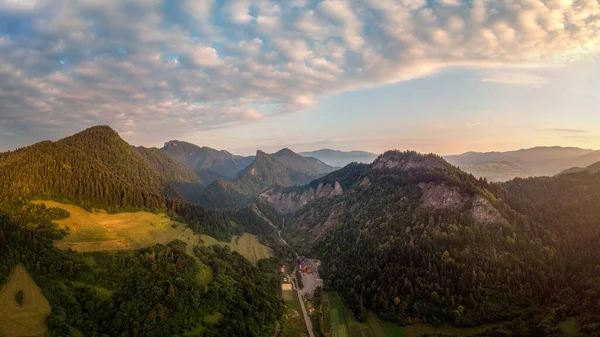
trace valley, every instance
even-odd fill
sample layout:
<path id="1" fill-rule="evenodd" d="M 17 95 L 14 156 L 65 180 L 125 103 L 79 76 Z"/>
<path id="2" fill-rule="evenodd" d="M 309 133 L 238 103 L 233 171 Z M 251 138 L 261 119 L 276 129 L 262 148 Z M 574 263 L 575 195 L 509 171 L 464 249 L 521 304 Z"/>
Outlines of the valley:
<path id="1" fill-rule="evenodd" d="M 456 168 L 440 156 L 390 150 L 369 163 L 352 163 L 338 170 L 315 158 L 303 157 L 286 148 L 272 154 L 261 152 L 247 159 L 171 141 L 168 150 L 132 147 L 107 127 L 96 127 L 55 142 L 44 142 L 0 155 L 0 175 L 5 178 L 0 194 L 0 276 L 3 282 L 2 296 L 21 296 L 15 284 L 23 286 L 22 317 L 35 317 L 22 331 L 45 331 L 55 335 L 160 335 L 175 330 L 179 335 L 212 337 L 233 335 L 270 336 L 420 337 L 426 335 L 495 337 L 504 336 L 576 336 L 597 331 L 594 298 L 596 270 L 593 251 L 597 246 L 597 194 L 590 192 L 600 188 L 600 176 L 595 165 L 549 177 L 510 180 L 504 183 L 491 183 Z M 195 165 L 218 174 L 222 164 L 210 166 L 212 156 L 238 172 L 224 180 L 220 178 L 205 186 Z M 12 320 L 17 297 L 0 308 L 0 318 Z M 21 333 L 10 326 L 0 333 L 12 337 Z M 174 147 L 189 146 L 192 159 Z M 32 163 L 24 169 L 18 169 L 22 163 Z M 298 261 L 297 273 L 289 274 Z M 285 264 L 288 274 L 278 271 Z"/>

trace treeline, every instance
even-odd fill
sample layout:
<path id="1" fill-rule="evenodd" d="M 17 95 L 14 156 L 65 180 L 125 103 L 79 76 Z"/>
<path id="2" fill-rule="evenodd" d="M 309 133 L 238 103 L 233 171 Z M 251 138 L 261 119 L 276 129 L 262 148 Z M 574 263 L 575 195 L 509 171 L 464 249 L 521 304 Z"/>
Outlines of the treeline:
<path id="1" fill-rule="evenodd" d="M 48 320 L 49 336 L 70 336 L 74 329 L 81 331 L 85 336 L 153 336 L 182 335 L 187 331 L 205 331 L 203 336 L 271 336 L 274 332 L 276 319 L 282 314 L 282 304 L 277 295 L 279 276 L 275 271 L 277 263 L 273 261 L 263 261 L 256 267 L 239 255 L 223 248 L 197 248 L 195 252 L 197 259 L 209 267 L 213 275 L 212 282 L 207 285 L 198 282 L 199 264 L 185 252 L 185 243 L 177 241 L 166 246 L 159 245 L 136 251 L 112 253 L 89 253 L 85 254 L 59 250 L 53 247 L 52 240 L 58 233 L 52 233 L 51 219 L 65 214 L 53 214 L 56 210 L 37 208 L 27 215 L 23 214 L 19 220 L 0 214 L 0 284 L 4 282 L 15 265 L 22 263 L 33 277 L 52 306 L 52 312 Z M 224 318 L 215 324 L 209 324 L 202 319 L 217 312 L 223 314 Z M 38 223 L 40 228 L 29 228 L 18 222 L 34 220 Z"/>

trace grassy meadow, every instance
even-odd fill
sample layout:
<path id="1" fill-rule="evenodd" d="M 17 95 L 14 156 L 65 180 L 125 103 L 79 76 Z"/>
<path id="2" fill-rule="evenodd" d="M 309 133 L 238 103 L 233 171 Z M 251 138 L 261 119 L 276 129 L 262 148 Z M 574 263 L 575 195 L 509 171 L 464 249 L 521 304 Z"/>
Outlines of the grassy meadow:
<path id="1" fill-rule="evenodd" d="M 71 214 L 68 218 L 54 221 L 59 227 L 67 230 L 68 234 L 64 239 L 54 241 L 55 246 L 60 249 L 70 249 L 81 252 L 139 249 L 158 244 L 166 244 L 178 239 L 187 243 L 188 254 L 193 256 L 193 247 L 198 244 L 207 246 L 216 245 L 227 246 L 236 251 L 253 263 L 263 258 L 273 257 L 273 250 L 259 242 L 256 236 L 246 233 L 232 238 L 231 242 L 221 242 L 210 236 L 204 234 L 200 235 L 195 233 L 184 224 L 170 220 L 165 214 L 156 214 L 148 212 L 131 212 L 110 214 L 103 210 L 97 210 L 89 212 L 78 206 L 46 200 L 36 200 L 35 204 L 44 204 L 48 207 L 65 209 Z M 210 282 L 213 276 L 204 270 L 204 275 L 199 275 L 199 282 Z"/>
<path id="2" fill-rule="evenodd" d="M 394 323 L 380 320 L 372 313 L 368 314 L 367 322 L 361 322 L 357 321 L 352 312 L 346 308 L 337 292 L 327 292 L 322 294 L 322 306 L 324 334 L 328 337 L 420 337 L 429 334 L 442 334 L 456 336 L 462 336 L 485 332 L 488 329 L 502 325 L 500 323 L 496 324 L 490 324 L 464 328 L 458 328 L 448 323 L 436 326 L 421 323 L 407 326 L 400 326 Z"/>
<path id="3" fill-rule="evenodd" d="M 51 311 L 51 306 L 43 295 L 40 288 L 34 281 L 22 265 L 18 265 L 12 271 L 7 282 L 0 289 L 0 336 L 10 337 L 33 336 L 38 336 L 43 334 L 47 330 L 46 319 Z M 17 294 L 22 292 L 22 300 L 20 305 L 17 301 Z"/>

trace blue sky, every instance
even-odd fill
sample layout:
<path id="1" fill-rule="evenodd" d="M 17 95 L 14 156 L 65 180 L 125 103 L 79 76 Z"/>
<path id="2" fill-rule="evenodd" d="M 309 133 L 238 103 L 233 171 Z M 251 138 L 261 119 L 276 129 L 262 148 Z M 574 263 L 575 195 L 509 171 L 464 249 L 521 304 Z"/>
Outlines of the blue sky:
<path id="1" fill-rule="evenodd" d="M 0 0 L 0 150 L 7 150 L 45 139 L 57 139 L 93 125 L 108 124 L 134 145 L 158 146 L 173 138 L 243 154 L 253 153 L 258 148 L 271 152 L 286 146 L 298 151 L 322 148 L 360 149 L 378 152 L 394 148 L 449 154 L 470 151 L 508 150 L 543 145 L 557 145 L 600 148 L 600 64 L 600 3 L 596 0 L 516 0 L 512 1 L 478 0 L 336 0 L 242 1 L 82 0 L 77 2 L 57 0 Z"/>

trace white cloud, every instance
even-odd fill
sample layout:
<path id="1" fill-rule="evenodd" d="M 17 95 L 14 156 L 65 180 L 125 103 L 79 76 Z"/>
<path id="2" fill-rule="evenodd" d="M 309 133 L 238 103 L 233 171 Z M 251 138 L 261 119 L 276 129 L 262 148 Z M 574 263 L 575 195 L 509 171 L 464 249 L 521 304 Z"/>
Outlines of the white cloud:
<path id="1" fill-rule="evenodd" d="M 4 19 L 14 15 L 15 24 L 27 22 L 27 33 L 15 32 L 0 26 L 0 125 L 14 130 L 74 130 L 93 124 L 112 124 L 135 139 L 148 134 L 169 137 L 192 131 L 246 123 L 262 118 L 259 106 L 270 105 L 271 111 L 291 112 L 311 107 L 324 95 L 394 83 L 432 74 L 447 67 L 479 68 L 481 81 L 518 85 L 543 86 L 547 81 L 526 68 L 548 66 L 600 57 L 600 3 L 593 1 L 538 0 L 484 1 L 437 0 L 428 2 L 424 0 L 365 0 L 283 1 L 267 0 L 245 1 L 188 0 L 170 3 L 168 12 L 162 3 L 154 0 L 73 1 L 61 0 L 0 0 L 0 13 Z M 48 129 L 50 119 L 59 123 Z"/>
<path id="2" fill-rule="evenodd" d="M 495 71 L 484 76 L 479 79 L 483 82 L 489 82 L 507 84 L 525 85 L 538 86 L 542 86 L 548 83 L 548 82 L 545 78 L 535 75 L 523 72 L 503 71 Z"/>

